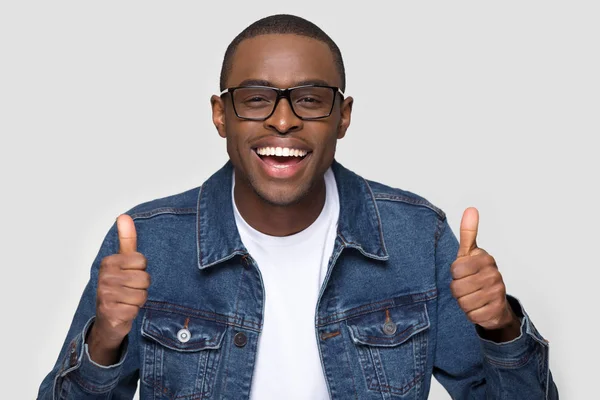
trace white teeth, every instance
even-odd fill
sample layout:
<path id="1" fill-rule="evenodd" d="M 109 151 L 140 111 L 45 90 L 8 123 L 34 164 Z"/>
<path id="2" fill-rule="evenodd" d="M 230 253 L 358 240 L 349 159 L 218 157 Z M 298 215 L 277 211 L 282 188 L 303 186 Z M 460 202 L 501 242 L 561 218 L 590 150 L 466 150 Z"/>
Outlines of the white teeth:
<path id="1" fill-rule="evenodd" d="M 294 157 L 303 157 L 307 155 L 307 151 L 289 148 L 276 147 L 264 147 L 256 149 L 257 154 L 267 156 L 273 156 Z"/>

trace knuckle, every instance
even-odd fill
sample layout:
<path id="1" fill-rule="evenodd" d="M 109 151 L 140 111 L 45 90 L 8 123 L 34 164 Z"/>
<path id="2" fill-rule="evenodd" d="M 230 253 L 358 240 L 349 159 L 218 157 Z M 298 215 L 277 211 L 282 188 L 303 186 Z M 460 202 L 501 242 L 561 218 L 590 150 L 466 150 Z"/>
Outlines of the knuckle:
<path id="1" fill-rule="evenodd" d="M 110 298 L 111 294 L 111 290 L 109 289 L 105 286 L 99 286 L 97 290 L 97 297 L 98 301 L 102 303 L 106 303 L 107 299 Z"/>
<path id="2" fill-rule="evenodd" d="M 458 283 L 459 282 L 453 281 L 451 282 L 450 283 L 450 288 L 451 292 L 455 298 L 456 296 L 457 298 L 458 290 L 460 287 Z"/>
<path id="3" fill-rule="evenodd" d="M 491 290 L 491 294 L 496 298 L 503 298 L 505 295 L 505 289 L 503 285 L 495 285 Z"/>
<path id="4" fill-rule="evenodd" d="M 118 259 L 119 255 L 117 254 L 113 254 L 105 257 L 101 260 L 101 268 L 107 269 L 108 268 L 112 268 L 118 264 Z"/>
<path id="5" fill-rule="evenodd" d="M 451 268 L 451 274 L 453 278 L 453 279 L 457 279 L 462 276 L 463 266 L 462 264 L 453 264 Z"/>
<path id="6" fill-rule="evenodd" d="M 492 306 L 493 314 L 493 315 L 497 316 L 502 314 L 504 308 L 501 302 L 497 302 Z M 499 317 L 496 317 L 496 319 L 499 319 Z"/>
<path id="7" fill-rule="evenodd" d="M 497 280 L 497 277 L 493 270 L 488 272 L 486 272 L 483 276 L 483 285 L 487 287 L 492 287 L 496 284 Z"/>
<path id="8" fill-rule="evenodd" d="M 107 288 L 116 286 L 117 280 L 117 279 L 114 274 L 110 273 L 107 273 L 102 276 L 102 279 L 99 279 L 99 284 L 98 282 L 99 287 L 101 286 L 106 289 Z"/>
<path id="9" fill-rule="evenodd" d="M 147 259 L 142 253 L 136 252 L 131 255 L 132 259 L 133 262 L 137 265 L 145 267 L 147 264 Z"/>
<path id="10" fill-rule="evenodd" d="M 495 266 L 496 264 L 495 258 L 491 255 L 488 253 L 487 252 L 484 256 L 484 260 L 486 264 L 487 265 L 491 266 Z"/>
<path id="11" fill-rule="evenodd" d="M 476 313 L 472 311 L 466 314 L 468 319 L 472 322 L 475 323 L 477 323 L 479 321 L 477 313 Z"/>

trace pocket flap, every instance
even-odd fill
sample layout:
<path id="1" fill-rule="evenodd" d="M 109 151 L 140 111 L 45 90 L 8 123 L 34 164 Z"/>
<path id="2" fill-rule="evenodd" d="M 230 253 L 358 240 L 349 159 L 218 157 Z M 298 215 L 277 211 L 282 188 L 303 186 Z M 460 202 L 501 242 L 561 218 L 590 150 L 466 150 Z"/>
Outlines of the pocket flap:
<path id="1" fill-rule="evenodd" d="M 414 335 L 429 328 L 430 324 L 425 303 L 417 303 L 415 304 L 405 305 L 377 311 L 350 318 L 346 321 L 351 336 L 354 343 L 372 346 L 390 347 L 399 345 L 407 340 Z"/>
<path id="2" fill-rule="evenodd" d="M 228 326 L 206 319 L 186 316 L 181 314 L 147 309 L 142 324 L 141 333 L 143 336 L 151 339 L 170 349 L 187 352 L 198 351 L 208 349 L 219 349 Z M 187 332 L 181 331 L 187 328 Z M 180 333 L 185 332 L 183 336 Z"/>

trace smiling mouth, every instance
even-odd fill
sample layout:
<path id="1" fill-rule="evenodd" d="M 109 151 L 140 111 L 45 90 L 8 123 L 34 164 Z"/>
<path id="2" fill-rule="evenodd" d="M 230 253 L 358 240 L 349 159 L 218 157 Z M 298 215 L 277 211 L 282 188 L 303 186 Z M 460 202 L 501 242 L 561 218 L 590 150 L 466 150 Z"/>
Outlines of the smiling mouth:
<path id="1" fill-rule="evenodd" d="M 254 150 L 260 159 L 267 164 L 272 167 L 280 169 L 284 169 L 298 164 L 308 156 L 312 152 L 300 149 L 276 147 L 261 147 L 259 148 L 255 148 Z"/>

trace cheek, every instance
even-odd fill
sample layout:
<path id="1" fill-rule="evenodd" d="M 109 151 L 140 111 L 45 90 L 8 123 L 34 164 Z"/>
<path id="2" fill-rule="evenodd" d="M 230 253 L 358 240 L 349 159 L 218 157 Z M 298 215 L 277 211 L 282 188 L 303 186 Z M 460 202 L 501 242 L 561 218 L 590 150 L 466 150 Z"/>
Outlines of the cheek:
<path id="1" fill-rule="evenodd" d="M 234 159 L 247 158 L 250 153 L 250 148 L 249 139 L 253 136 L 249 133 L 250 127 L 237 121 L 231 124 L 228 124 L 226 134 L 227 150 L 230 158 Z"/>
<path id="2" fill-rule="evenodd" d="M 325 139 L 322 144 L 324 154 L 331 156 L 335 151 L 337 143 L 337 131 L 331 131 L 326 134 L 325 135 Z"/>

